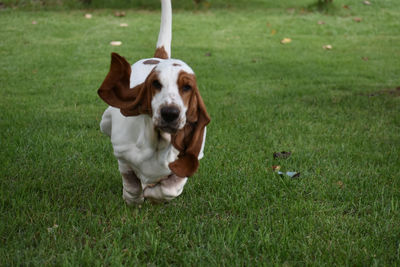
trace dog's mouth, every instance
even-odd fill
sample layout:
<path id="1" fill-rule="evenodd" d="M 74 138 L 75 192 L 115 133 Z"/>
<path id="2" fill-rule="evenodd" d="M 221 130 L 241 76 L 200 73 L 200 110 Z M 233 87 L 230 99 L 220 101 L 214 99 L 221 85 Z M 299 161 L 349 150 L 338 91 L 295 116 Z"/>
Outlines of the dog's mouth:
<path id="1" fill-rule="evenodd" d="M 164 124 L 166 125 L 162 125 L 155 127 L 160 131 L 165 132 L 170 134 L 174 134 L 179 130 L 177 125 L 175 126 L 176 125 L 172 125 Z"/>

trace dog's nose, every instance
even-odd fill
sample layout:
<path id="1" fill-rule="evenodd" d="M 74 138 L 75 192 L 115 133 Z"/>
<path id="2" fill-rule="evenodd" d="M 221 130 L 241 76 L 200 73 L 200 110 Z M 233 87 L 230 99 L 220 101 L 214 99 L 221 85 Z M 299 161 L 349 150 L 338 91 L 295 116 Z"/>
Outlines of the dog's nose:
<path id="1" fill-rule="evenodd" d="M 171 106 L 166 106 L 162 108 L 161 109 L 161 116 L 164 121 L 169 123 L 175 121 L 179 116 L 180 111 L 179 110 L 177 107 Z"/>

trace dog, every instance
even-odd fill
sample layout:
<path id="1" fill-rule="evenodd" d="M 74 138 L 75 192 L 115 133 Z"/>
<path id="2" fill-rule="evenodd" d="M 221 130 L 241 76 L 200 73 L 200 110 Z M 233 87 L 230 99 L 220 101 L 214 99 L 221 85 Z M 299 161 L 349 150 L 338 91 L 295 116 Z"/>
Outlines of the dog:
<path id="1" fill-rule="evenodd" d="M 183 60 L 171 59 L 172 15 L 171 0 L 161 0 L 161 21 L 159 34 L 154 57 L 140 60 L 131 66 L 125 59 L 116 53 L 111 53 L 111 64 L 109 72 L 98 90 L 98 94 L 109 106 L 104 112 L 100 125 L 101 131 L 110 137 L 114 152 L 122 178 L 123 186 L 123 198 L 128 205 L 135 204 L 141 204 L 146 199 L 157 203 L 170 201 L 181 194 L 188 178 L 196 172 L 199 166 L 199 161 L 203 156 L 206 133 L 206 125 L 211 121 L 198 89 L 194 72 Z"/>

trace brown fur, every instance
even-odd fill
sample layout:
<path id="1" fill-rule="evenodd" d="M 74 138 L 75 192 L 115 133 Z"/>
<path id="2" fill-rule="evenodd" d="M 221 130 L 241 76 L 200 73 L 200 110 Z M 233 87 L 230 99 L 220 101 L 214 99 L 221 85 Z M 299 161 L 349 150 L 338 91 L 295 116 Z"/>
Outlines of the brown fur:
<path id="1" fill-rule="evenodd" d="M 162 47 L 158 47 L 155 52 L 154 57 L 157 58 L 164 59 L 168 59 L 169 57 L 169 56 L 164 47 L 163 45 Z"/>
<path id="2" fill-rule="evenodd" d="M 158 60 L 147 60 L 143 62 L 143 64 L 148 65 L 155 65 L 160 63 L 160 61 Z"/>

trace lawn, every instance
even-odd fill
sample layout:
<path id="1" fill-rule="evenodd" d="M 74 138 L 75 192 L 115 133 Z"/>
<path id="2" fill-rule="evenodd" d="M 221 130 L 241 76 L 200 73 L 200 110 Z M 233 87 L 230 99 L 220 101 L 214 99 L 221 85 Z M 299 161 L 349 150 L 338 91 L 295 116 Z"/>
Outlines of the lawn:
<path id="1" fill-rule="evenodd" d="M 209 7 L 196 10 L 178 9 L 174 15 L 172 56 L 184 60 L 195 70 L 201 92 L 212 120 L 208 127 L 205 156 L 196 175 L 190 178 L 182 195 L 168 204 L 154 205 L 146 202 L 139 208 L 126 206 L 122 198 L 122 183 L 109 139 L 99 132 L 99 122 L 106 105 L 95 93 L 108 72 L 111 51 L 125 56 L 130 63 L 153 55 L 159 27 L 159 10 L 127 9 L 125 17 L 116 17 L 111 9 L 37 11 L 7 8 L 0 11 L 0 266 L 25 265 L 98 265 L 157 266 L 180 265 L 211 266 L 305 265 L 400 266 L 400 5 L 397 0 L 374 1 L 368 6 L 360 0 L 337 0 L 327 14 L 307 8 L 312 1 L 283 1 L 276 6 L 273 1 L 258 1 L 243 6 Z M 281 171 L 297 171 L 302 174 L 296 179 L 279 175 L 272 170 L 273 165 L 281 165 Z M 288 159 L 273 159 L 273 152 L 291 151 Z M 122 41 L 122 46 L 112 47 L 110 41 Z M 291 43 L 281 44 L 282 38 L 291 38 Z M 88 11 L 92 14 L 91 20 L 83 17 Z M 119 27 L 120 23 L 127 23 L 129 27 Z M 323 45 L 331 45 L 332 49 L 323 49 Z"/>

